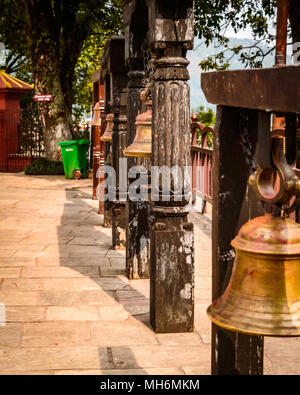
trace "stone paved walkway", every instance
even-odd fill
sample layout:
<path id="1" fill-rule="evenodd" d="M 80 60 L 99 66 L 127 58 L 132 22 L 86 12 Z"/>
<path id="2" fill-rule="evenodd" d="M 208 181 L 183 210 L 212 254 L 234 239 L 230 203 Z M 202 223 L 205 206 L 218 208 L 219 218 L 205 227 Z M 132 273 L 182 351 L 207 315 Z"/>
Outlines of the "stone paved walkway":
<path id="1" fill-rule="evenodd" d="M 193 215 L 192 220 L 195 224 L 196 247 L 195 310 L 195 332 L 188 334 L 172 334 L 158 335 L 153 332 L 149 324 L 149 280 L 139 280 L 129 281 L 124 275 L 125 260 L 123 252 L 111 250 L 111 230 L 101 227 L 102 217 L 97 214 L 97 202 L 91 200 L 91 179 L 77 181 L 67 180 L 62 177 L 29 177 L 22 174 L 2 174 L 0 176 L 0 302 L 6 306 L 6 326 L 0 326 L 0 374 L 206 374 L 210 374 L 210 323 L 204 312 L 210 302 L 211 286 L 210 242 L 211 222 L 208 216 Z M 265 362 L 265 373 L 300 373 L 300 341 L 296 339 L 266 339 Z"/>

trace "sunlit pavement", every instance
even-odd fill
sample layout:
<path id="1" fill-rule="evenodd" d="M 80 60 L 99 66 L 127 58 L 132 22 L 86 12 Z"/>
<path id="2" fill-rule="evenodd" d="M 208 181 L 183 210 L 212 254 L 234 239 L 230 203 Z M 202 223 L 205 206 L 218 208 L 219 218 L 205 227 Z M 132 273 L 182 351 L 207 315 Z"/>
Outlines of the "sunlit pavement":
<path id="1" fill-rule="evenodd" d="M 210 374 L 210 322 L 204 313 L 211 300 L 211 221 L 209 215 L 192 214 L 190 219 L 195 225 L 195 332 L 186 334 L 155 334 L 149 324 L 149 280 L 129 280 L 124 276 L 125 262 L 124 251 L 111 250 L 111 229 L 106 229 L 101 226 L 103 218 L 97 214 L 98 202 L 91 200 L 91 179 L 75 181 L 59 176 L 30 176 L 0 173 L 0 374 L 179 374 Z M 280 374 L 300 374 L 300 340 L 292 339 L 265 339 L 265 373 Z M 5 310 L 5 327 L 1 319 Z"/>

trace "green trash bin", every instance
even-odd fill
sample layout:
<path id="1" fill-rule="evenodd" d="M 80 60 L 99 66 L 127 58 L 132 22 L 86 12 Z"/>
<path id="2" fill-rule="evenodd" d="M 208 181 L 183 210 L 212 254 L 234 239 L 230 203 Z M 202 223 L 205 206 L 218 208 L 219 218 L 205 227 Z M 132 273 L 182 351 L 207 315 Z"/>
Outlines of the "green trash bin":
<path id="1" fill-rule="evenodd" d="M 87 152 L 90 142 L 84 138 L 80 140 L 69 141 L 57 142 L 61 147 L 65 177 L 68 179 L 72 179 L 72 178 L 76 179 L 85 178 L 88 176 L 87 165 L 88 167 L 87 156 Z"/>

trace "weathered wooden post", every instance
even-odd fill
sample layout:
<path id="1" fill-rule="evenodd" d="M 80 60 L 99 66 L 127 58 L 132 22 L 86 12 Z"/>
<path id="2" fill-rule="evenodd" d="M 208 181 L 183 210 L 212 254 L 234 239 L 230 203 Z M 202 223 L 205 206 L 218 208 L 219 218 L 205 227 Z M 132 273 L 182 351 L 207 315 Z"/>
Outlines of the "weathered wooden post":
<path id="1" fill-rule="evenodd" d="M 121 97 L 122 91 L 126 88 L 127 82 L 127 71 L 124 58 L 124 36 L 112 36 L 106 45 L 102 59 L 101 65 L 103 75 L 105 95 L 105 110 L 106 114 L 114 113 L 114 120 L 115 136 L 113 140 L 105 144 L 105 165 L 111 165 L 117 172 L 119 167 L 118 154 L 121 149 L 119 142 L 119 132 L 123 121 L 124 126 L 123 114 L 120 115 Z M 113 217 L 113 209 L 116 208 L 116 218 L 120 218 L 118 203 L 107 200 L 104 205 L 104 227 L 112 227 Z M 117 224 L 116 220 L 113 231 L 113 246 L 117 248 L 118 244 L 115 236 L 117 235 L 115 231 Z M 124 112 L 124 106 L 122 106 L 122 112 Z"/>
<path id="2" fill-rule="evenodd" d="M 140 94 L 145 85 L 146 70 L 148 65 L 148 59 L 145 55 L 147 51 L 148 15 L 148 8 L 145 0 L 139 1 L 125 1 L 123 15 L 125 35 L 125 60 L 130 70 L 128 74 L 127 119 L 127 127 L 128 145 L 132 144 L 136 134 L 136 118 L 143 110 Z M 134 201 L 128 198 L 126 209 L 126 217 L 127 221 L 126 232 L 126 270 L 127 274 L 130 279 L 149 278 L 150 252 L 150 223 L 149 219 L 150 213 L 150 204 L 146 201 Z M 143 166 L 150 172 L 151 164 L 151 160 L 146 158 L 128 157 L 128 170 L 135 166 Z M 129 183 L 136 181 L 133 179 L 129 179 Z"/>
<path id="3" fill-rule="evenodd" d="M 126 91 L 121 89 L 119 92 L 115 91 L 114 94 L 114 114 L 113 123 L 114 123 L 112 135 L 112 165 L 116 173 L 116 200 L 113 201 L 112 212 L 112 244 L 115 249 L 126 249 L 126 211 L 127 191 L 124 191 L 124 187 L 127 186 L 127 169 L 124 164 L 120 166 L 120 160 L 124 157 L 123 152 L 127 145 L 127 118 L 126 114 L 127 110 L 127 95 Z M 123 183 L 123 188 L 121 188 L 121 183 Z"/>
<path id="4" fill-rule="evenodd" d="M 99 190 L 99 185 L 103 185 L 103 168 L 105 161 L 104 147 L 104 143 L 101 141 L 101 137 L 104 131 L 105 126 L 104 97 L 104 86 L 101 74 L 101 67 L 92 75 L 93 89 L 93 118 L 91 123 L 92 129 L 92 136 L 93 146 L 92 150 L 93 170 L 93 193 L 92 197 L 94 201 L 95 200 L 100 198 L 99 205 L 99 214 L 104 214 L 103 196 L 103 190 Z M 96 195 L 100 193 L 101 197 Z"/>
<path id="5" fill-rule="evenodd" d="M 156 182 L 153 171 L 154 167 L 163 167 L 170 170 L 175 166 L 180 170 L 182 177 L 190 162 L 190 92 L 188 83 L 189 75 L 187 68 L 186 52 L 193 47 L 193 1 L 176 2 L 164 2 L 156 0 L 149 0 L 149 44 L 153 57 L 154 71 L 152 77 L 153 121 L 152 126 L 152 197 L 154 222 L 151 231 L 150 313 L 151 324 L 156 332 L 165 333 L 193 331 L 194 319 L 194 248 L 193 225 L 188 222 L 188 211 L 186 206 L 189 200 L 186 193 L 191 191 L 191 180 L 185 180 L 185 192 L 183 186 L 179 190 L 175 186 L 175 179 L 171 183 L 170 202 L 166 200 L 160 189 L 163 185 L 159 182 L 159 188 L 155 191 L 153 187 Z"/>

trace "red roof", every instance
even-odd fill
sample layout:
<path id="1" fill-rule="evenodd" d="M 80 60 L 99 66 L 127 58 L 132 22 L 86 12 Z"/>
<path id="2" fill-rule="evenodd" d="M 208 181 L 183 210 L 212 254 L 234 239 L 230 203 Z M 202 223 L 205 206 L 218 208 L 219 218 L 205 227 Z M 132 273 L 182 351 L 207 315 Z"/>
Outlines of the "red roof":
<path id="1" fill-rule="evenodd" d="M 3 70 L 0 70 L 0 90 L 3 89 L 7 89 L 24 90 L 28 90 L 28 91 L 33 89 L 33 86 L 26 83 L 20 80 L 19 79 L 8 74 Z"/>

